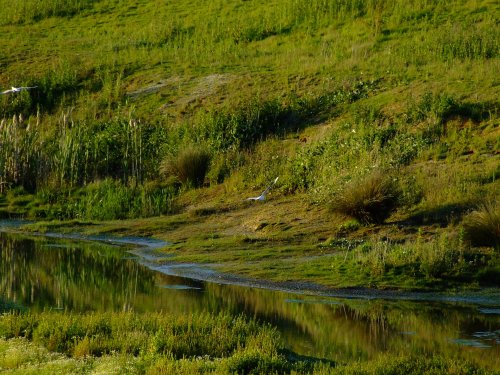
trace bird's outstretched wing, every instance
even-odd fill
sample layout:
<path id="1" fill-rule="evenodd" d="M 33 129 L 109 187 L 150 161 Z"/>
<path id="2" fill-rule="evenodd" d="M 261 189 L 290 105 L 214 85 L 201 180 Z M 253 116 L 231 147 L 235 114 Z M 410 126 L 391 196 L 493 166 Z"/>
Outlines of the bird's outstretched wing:
<path id="1" fill-rule="evenodd" d="M 12 86 L 11 89 L 7 90 L 4 91 L 0 93 L 1 94 L 6 94 L 23 91 L 24 90 L 28 90 L 33 89 L 39 87 L 37 86 L 32 86 L 20 87 L 16 87 Z"/>
<path id="2" fill-rule="evenodd" d="M 276 183 L 279 177 L 280 176 L 276 177 L 270 185 L 262 192 L 261 196 L 264 196 Z"/>
<path id="3" fill-rule="evenodd" d="M 256 197 L 247 198 L 247 200 L 257 200 L 261 201 L 265 200 L 265 197 L 268 192 L 276 183 L 279 177 L 278 175 L 273 181 L 261 194 L 260 196 Z"/>

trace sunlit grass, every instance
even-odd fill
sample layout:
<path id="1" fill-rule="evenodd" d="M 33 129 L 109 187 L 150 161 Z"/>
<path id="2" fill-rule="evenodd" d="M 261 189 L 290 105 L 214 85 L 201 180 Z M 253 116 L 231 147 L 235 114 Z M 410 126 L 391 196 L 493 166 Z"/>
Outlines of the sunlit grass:
<path id="1" fill-rule="evenodd" d="M 360 1 L 287 0 L 264 3 L 233 1 L 201 1 L 195 8 L 182 2 L 158 3 L 142 0 L 136 5 L 101 0 L 89 3 L 60 1 L 60 12 L 53 12 L 54 1 L 26 2 L 26 18 L 19 19 L 20 4 L 6 4 L 0 19 L 2 69 L 0 75 L 1 87 L 28 84 L 38 89 L 0 97 L 0 215 L 21 215 L 28 218 L 109 220 L 176 214 L 180 216 L 117 225 L 121 234 L 129 230 L 171 236 L 191 261 L 196 259 L 195 249 L 202 249 L 204 258 L 217 241 L 224 249 L 256 242 L 270 247 L 297 243 L 299 249 L 320 243 L 365 239 L 374 243 L 380 234 L 411 247 L 420 229 L 435 238 L 427 243 L 439 244 L 437 226 L 449 238 L 455 238 L 462 217 L 484 199 L 492 199 L 498 189 L 498 106 L 496 76 L 498 63 L 497 10 L 489 1 L 456 0 L 446 3 L 393 0 L 384 3 Z M 195 181 L 182 187 L 160 172 L 161 160 L 174 160 L 191 146 L 207 148 L 211 162 L 204 157 L 200 166 L 187 163 L 178 179 Z M 262 191 L 275 177 L 280 176 L 265 205 L 245 205 L 248 193 Z M 353 197 L 342 215 L 322 209 L 342 192 Z M 365 179 L 379 169 L 399 188 L 397 192 L 387 182 Z M 440 262 L 443 244 L 422 246 Z M 241 253 L 219 254 L 221 260 L 244 259 Z M 415 258 L 419 273 L 424 262 L 433 263 L 430 256 Z M 344 225 L 343 215 L 357 216 L 356 224 Z M 360 203 L 376 200 L 379 207 L 368 209 Z M 427 277 L 443 274 L 429 266 Z M 273 201 L 284 206 L 266 210 Z M 198 169 L 196 176 L 182 177 Z M 182 244 L 191 241 L 192 249 Z"/>
<path id="2" fill-rule="evenodd" d="M 299 356 L 285 349 L 275 328 L 242 318 L 222 315 L 201 315 L 194 317 L 173 317 L 162 314 L 112 313 L 66 314 L 45 312 L 37 314 L 5 314 L 0 317 L 0 368 L 8 373 L 68 374 L 79 373 L 171 373 L 190 374 L 194 372 L 206 372 L 218 374 L 248 373 L 313 374 L 370 374 L 374 372 L 381 372 L 390 374 L 431 372 L 436 374 L 463 373 L 490 373 L 493 368 L 462 358 L 438 353 L 428 358 L 412 350 L 403 354 L 383 353 L 367 359 L 334 362 Z M 383 317 L 375 304 L 367 310 L 347 308 L 347 312 L 369 320 Z M 427 329 L 437 327 L 433 323 L 430 327 L 419 327 L 419 334 L 432 335 Z M 400 317 L 399 309 L 396 314 L 387 316 L 391 325 Z M 317 313 L 333 314 L 331 309 L 321 310 Z"/>
<path id="3" fill-rule="evenodd" d="M 139 373 L 141 367 L 149 368 L 153 371 L 164 371 L 168 369 L 197 369 L 204 367 L 220 373 L 231 373 L 245 371 L 264 373 L 277 371 L 289 373 L 295 369 L 301 371 L 312 368 L 312 364 L 305 361 L 291 361 L 284 355 L 281 340 L 275 329 L 240 317 L 202 315 L 179 317 L 174 317 L 161 314 L 126 314 L 114 313 L 68 315 L 53 313 L 42 313 L 37 315 L 27 314 L 7 314 L 0 317 L 0 335 L 5 338 L 0 341 L 0 368 L 20 370 L 31 363 L 60 369 L 65 374 L 83 366 L 102 371 L 107 368 L 116 371 L 116 366 Z"/>

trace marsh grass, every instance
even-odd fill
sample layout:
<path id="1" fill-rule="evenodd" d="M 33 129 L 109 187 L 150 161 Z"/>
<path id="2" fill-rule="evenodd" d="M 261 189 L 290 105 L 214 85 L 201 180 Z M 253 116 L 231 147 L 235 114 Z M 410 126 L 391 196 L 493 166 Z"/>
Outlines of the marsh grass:
<path id="1" fill-rule="evenodd" d="M 314 373 L 321 374 L 326 374 L 330 373 L 337 374 L 359 374 L 363 375 L 384 373 L 388 375 L 411 374 L 453 374 L 451 373 L 462 374 L 468 373 L 475 374 L 489 374 L 489 370 L 479 368 L 473 361 L 457 360 L 437 355 L 433 356 L 403 355 L 391 356 L 383 354 L 374 360 L 365 362 L 361 361 L 350 363 L 344 366 L 339 366 L 333 371 L 327 370 L 319 370 Z"/>
<path id="2" fill-rule="evenodd" d="M 0 319 L 0 334 L 3 338 L 0 345 L 2 349 L 11 342 L 11 347 L 25 346 L 25 349 L 39 349 L 38 361 L 54 358 L 94 359 L 98 364 L 110 360 L 115 361 L 119 355 L 134 368 L 139 365 L 154 369 L 160 372 L 169 369 L 195 368 L 204 367 L 220 373 L 267 373 L 271 372 L 288 373 L 295 369 L 312 371 L 312 363 L 290 360 L 284 355 L 281 340 L 275 329 L 240 317 L 201 314 L 194 316 L 175 317 L 152 313 L 139 314 L 125 313 L 103 313 L 68 315 L 47 312 L 35 315 L 29 314 L 5 314 Z M 25 355 L 9 361 L 2 360 L 2 367 L 17 368 L 33 357 L 30 350 L 25 350 Z M 29 339 L 29 343 L 20 339 Z"/>
<path id="3" fill-rule="evenodd" d="M 498 275 L 497 265 L 493 252 L 477 252 L 467 243 L 462 232 L 453 235 L 444 231 L 431 238 L 424 238 L 420 232 L 416 238 L 399 243 L 386 239 L 374 238 L 359 245 L 353 249 L 347 250 L 344 258 L 339 257 L 336 263 L 349 265 L 358 271 L 366 272 L 371 278 L 374 284 L 391 286 L 394 282 L 409 286 L 431 287 L 438 282 L 445 283 L 450 283 L 470 280 L 476 278 L 487 284 L 491 283 Z M 405 278 L 399 281 L 398 278 Z"/>
<path id="4" fill-rule="evenodd" d="M 364 223 L 381 223 L 386 220 L 397 207 L 399 195 L 399 191 L 392 176 L 387 174 L 382 171 L 375 171 L 359 180 L 347 184 L 339 195 L 333 198 L 331 205 L 331 209 L 336 212 L 352 217 Z"/>
<path id="5" fill-rule="evenodd" d="M 498 250 L 500 247 L 500 204 L 497 202 L 485 202 L 480 207 L 464 217 L 462 224 L 465 232 L 465 238 L 475 246 L 493 246 Z"/>
<path id="6" fill-rule="evenodd" d="M 180 150 L 178 154 L 174 156 L 168 156 L 163 160 L 160 169 L 164 176 L 172 176 L 176 178 L 184 184 L 190 184 L 196 187 L 199 187 L 203 185 L 210 165 L 211 157 L 210 153 L 203 147 L 188 146 L 187 148 Z"/>
<path id="7" fill-rule="evenodd" d="M 46 312 L 38 314 L 4 314 L 0 319 L 0 367 L 5 371 L 14 373 L 61 374 L 88 373 L 144 373 L 153 374 L 170 373 L 181 374 L 204 373 L 229 374 L 374 374 L 428 373 L 439 374 L 462 373 L 486 374 L 492 372 L 471 361 L 437 355 L 427 357 L 420 354 L 382 354 L 371 360 L 358 360 L 339 363 L 300 356 L 283 349 L 280 339 L 274 328 L 257 324 L 251 320 L 221 315 L 177 318 L 161 314 L 101 313 L 70 315 Z"/>

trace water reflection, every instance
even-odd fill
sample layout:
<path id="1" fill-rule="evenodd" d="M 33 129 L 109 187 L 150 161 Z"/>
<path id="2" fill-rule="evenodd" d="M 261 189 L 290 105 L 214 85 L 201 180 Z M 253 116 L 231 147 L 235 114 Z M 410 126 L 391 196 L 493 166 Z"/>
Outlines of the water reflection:
<path id="1" fill-rule="evenodd" d="M 62 309 L 69 311 L 103 311 L 107 310 L 158 311 L 174 314 L 189 314 L 203 311 L 245 314 L 278 327 L 288 347 L 300 354 L 337 360 L 372 357 L 383 351 L 399 353 L 440 353 L 471 359 L 500 368 L 500 323 L 499 306 L 483 306 L 461 303 L 418 302 L 330 298 L 296 295 L 290 293 L 208 283 L 166 275 L 149 270 L 128 253 L 126 248 L 100 243 L 41 237 L 30 237 L 0 233 L 0 298 L 12 304 L 22 305 L 33 310 Z"/>

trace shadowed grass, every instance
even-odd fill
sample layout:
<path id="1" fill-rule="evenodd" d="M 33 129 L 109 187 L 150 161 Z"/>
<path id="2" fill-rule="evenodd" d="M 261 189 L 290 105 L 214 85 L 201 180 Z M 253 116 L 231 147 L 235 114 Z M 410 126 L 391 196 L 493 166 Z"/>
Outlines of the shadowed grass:
<path id="1" fill-rule="evenodd" d="M 465 234 L 465 238 L 471 242 L 475 246 L 493 246 L 499 249 L 500 247 L 500 203 L 488 202 L 482 205 L 476 210 L 472 212 L 464 218 L 463 223 Z"/>
<path id="2" fill-rule="evenodd" d="M 167 156 L 161 166 L 161 172 L 167 176 L 173 176 L 184 184 L 191 184 L 197 187 L 202 186 L 209 168 L 211 157 L 209 152 L 202 147 L 190 146 L 180 151 L 177 156 Z"/>

